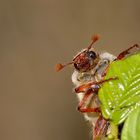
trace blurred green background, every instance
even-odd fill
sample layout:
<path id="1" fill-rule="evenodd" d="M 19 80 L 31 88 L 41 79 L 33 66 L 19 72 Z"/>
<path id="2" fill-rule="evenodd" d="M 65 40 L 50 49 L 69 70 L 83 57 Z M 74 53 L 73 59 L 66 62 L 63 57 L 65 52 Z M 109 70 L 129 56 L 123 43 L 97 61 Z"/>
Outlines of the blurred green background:
<path id="1" fill-rule="evenodd" d="M 90 139 L 92 130 L 90 130 L 82 115 L 76 111 L 77 101 L 76 96 L 72 91 L 73 87 L 71 80 L 72 68 L 67 68 L 59 73 L 54 72 L 54 65 L 59 62 L 69 62 L 75 54 L 90 43 L 91 34 L 97 33 L 101 35 L 101 39 L 96 46 L 97 51 L 105 50 L 116 55 L 117 54 L 134 43 L 140 43 L 140 0 L 106 0 L 104 1 L 98 0 L 31 0 L 0 0 L 0 140 L 86 140 Z"/>

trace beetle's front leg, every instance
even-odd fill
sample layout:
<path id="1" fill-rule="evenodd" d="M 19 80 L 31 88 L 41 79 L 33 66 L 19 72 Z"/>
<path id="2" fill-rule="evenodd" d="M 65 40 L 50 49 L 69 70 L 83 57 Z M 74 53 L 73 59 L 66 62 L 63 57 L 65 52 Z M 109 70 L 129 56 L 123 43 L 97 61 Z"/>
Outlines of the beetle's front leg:
<path id="1" fill-rule="evenodd" d="M 76 93 L 85 92 L 89 89 L 92 89 L 94 91 L 92 92 L 97 92 L 100 87 L 100 85 L 104 83 L 112 80 L 116 80 L 118 78 L 116 77 L 112 77 L 104 80 L 102 80 L 98 82 L 92 82 L 85 84 L 82 85 L 76 88 L 75 87 L 75 91 Z"/>
<path id="2" fill-rule="evenodd" d="M 91 89 L 89 90 L 85 93 L 83 98 L 79 104 L 77 108 L 79 112 L 86 113 L 96 112 L 99 113 L 100 112 L 100 108 L 99 107 L 93 108 L 89 107 L 85 107 L 85 104 L 88 99 L 93 93 L 93 91 Z"/>
<path id="3" fill-rule="evenodd" d="M 126 50 L 125 50 L 119 54 L 115 60 L 120 60 L 124 58 L 127 54 L 130 54 L 130 50 L 134 48 L 139 48 L 139 45 L 138 44 L 134 44 L 134 45 L 130 47 Z"/>
<path id="4" fill-rule="evenodd" d="M 130 54 L 130 50 L 132 50 L 134 48 L 140 48 L 138 44 L 135 44 L 132 46 L 120 53 L 114 61 L 123 59 L 126 55 Z M 106 74 L 108 70 L 110 65 L 109 64 L 102 74 L 102 76 L 103 78 Z"/>

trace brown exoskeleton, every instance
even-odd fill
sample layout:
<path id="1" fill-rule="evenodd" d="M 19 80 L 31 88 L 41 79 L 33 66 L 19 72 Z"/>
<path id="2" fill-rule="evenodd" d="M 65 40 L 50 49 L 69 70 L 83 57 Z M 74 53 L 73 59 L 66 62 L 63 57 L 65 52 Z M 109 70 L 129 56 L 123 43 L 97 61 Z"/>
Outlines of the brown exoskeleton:
<path id="1" fill-rule="evenodd" d="M 124 59 L 123 58 L 131 52 L 129 51 L 135 47 L 140 47 L 136 44 L 119 54 L 117 57 L 109 53 L 105 52 L 100 54 L 94 51 L 93 44 L 99 39 L 99 35 L 94 35 L 91 43 L 87 48 L 83 50 L 74 57 L 72 61 L 64 65 L 58 63 L 56 68 L 58 72 L 60 70 L 63 68 L 68 65 L 73 64 L 75 69 L 72 75 L 72 81 L 75 85 L 76 86 L 75 91 L 77 93 L 79 101 L 79 104 L 77 108 L 80 112 L 84 113 L 85 117 L 93 126 L 93 140 L 99 139 L 103 139 L 107 134 L 109 130 L 109 121 L 104 118 L 101 113 L 100 107 L 100 103 L 98 97 L 98 90 L 101 88 L 102 84 L 111 80 L 115 80 L 118 78 L 116 77 L 112 77 L 108 79 L 104 79 L 105 76 L 110 63 L 113 61 Z"/>

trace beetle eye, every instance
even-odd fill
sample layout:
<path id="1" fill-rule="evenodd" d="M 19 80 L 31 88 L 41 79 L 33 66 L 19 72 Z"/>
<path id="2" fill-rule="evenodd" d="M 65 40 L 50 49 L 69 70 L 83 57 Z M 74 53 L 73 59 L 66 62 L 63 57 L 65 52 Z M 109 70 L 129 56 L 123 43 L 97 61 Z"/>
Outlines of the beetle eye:
<path id="1" fill-rule="evenodd" d="M 96 57 L 96 53 L 92 51 L 91 51 L 89 52 L 88 53 L 88 57 L 92 58 L 93 59 L 97 58 Z"/>

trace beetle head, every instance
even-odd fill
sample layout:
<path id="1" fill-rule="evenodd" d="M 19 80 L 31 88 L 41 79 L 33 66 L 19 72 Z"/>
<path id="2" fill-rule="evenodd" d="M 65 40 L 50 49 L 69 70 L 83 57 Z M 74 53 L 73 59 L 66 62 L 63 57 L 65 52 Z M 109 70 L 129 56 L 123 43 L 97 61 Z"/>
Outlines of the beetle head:
<path id="1" fill-rule="evenodd" d="M 90 70 L 96 66 L 99 60 L 99 58 L 98 54 L 97 54 L 93 51 L 86 50 L 82 52 L 76 56 L 73 60 L 75 69 L 81 72 L 86 72 Z"/>

